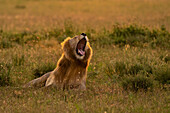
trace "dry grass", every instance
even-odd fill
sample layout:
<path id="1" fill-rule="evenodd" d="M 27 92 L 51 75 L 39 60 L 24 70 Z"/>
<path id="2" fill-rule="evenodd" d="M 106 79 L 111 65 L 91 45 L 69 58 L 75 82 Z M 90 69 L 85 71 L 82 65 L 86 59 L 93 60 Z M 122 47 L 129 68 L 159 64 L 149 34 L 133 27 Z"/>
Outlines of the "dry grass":
<path id="1" fill-rule="evenodd" d="M 0 112 L 95 112 L 102 112 L 106 113 L 119 112 L 170 112 L 169 95 L 170 92 L 169 87 L 170 79 L 169 75 L 170 59 L 169 49 L 170 37 L 170 13 L 169 0 L 104 0 L 106 1 L 98 0 L 47 0 L 0 0 L 0 86 Z M 47 67 L 53 68 L 53 67 L 57 62 L 62 52 L 60 46 L 60 42 L 65 38 L 85 31 L 88 36 L 94 52 L 88 71 L 87 86 L 87 91 L 83 92 L 78 92 L 73 90 L 69 91 L 58 91 L 54 89 L 47 89 L 43 88 L 39 89 L 23 89 L 21 86 L 36 77 L 35 73 L 45 72 Z M 146 88 L 139 86 L 136 92 L 133 91 L 133 87 L 130 83 L 137 82 L 142 83 Z M 113 29 L 113 25 L 117 22 L 121 24 L 132 25 L 131 28 L 127 26 Z M 145 25 L 147 29 L 144 27 L 135 26 L 131 23 L 135 23 L 138 25 Z M 124 84 L 132 88 L 132 90 L 124 88 Z M 151 85 L 146 86 L 147 80 L 150 80 Z M 160 29 L 160 25 L 164 25 L 167 31 L 163 27 Z M 145 77 L 138 81 L 138 77 Z M 154 30 L 156 26 L 159 30 Z"/>
<path id="2" fill-rule="evenodd" d="M 81 28 L 83 29 L 87 27 L 98 29 L 100 29 L 105 26 L 106 28 L 110 28 L 115 23 L 127 24 L 136 23 L 141 25 L 145 25 L 151 27 L 159 27 L 164 24 L 168 30 L 170 30 L 169 25 L 170 27 L 170 13 L 169 15 L 170 9 L 169 4 L 170 4 L 169 0 L 139 0 L 141 1 L 135 0 L 109 0 L 105 1 L 99 0 L 80 0 L 82 1 L 74 0 L 58 0 L 60 1 L 50 0 L 37 1 L 29 0 L 0 0 L 0 24 L 3 29 L 10 30 L 21 31 L 26 30 L 30 30 L 45 29 L 58 26 L 62 27 L 65 20 L 70 20 Z"/>
<path id="3" fill-rule="evenodd" d="M 56 112 L 168 112 L 169 108 L 168 101 L 169 97 L 167 92 L 157 90 L 157 91 L 145 93 L 146 92 L 141 92 L 136 94 L 132 93 L 128 93 L 124 92 L 120 89 L 114 88 L 113 89 L 107 88 L 96 87 L 96 89 L 92 89 L 92 88 L 86 92 L 75 92 L 69 91 L 71 92 L 65 91 L 66 92 L 61 91 L 41 89 L 37 90 L 30 89 L 26 90 L 14 88 L 1 88 L 1 91 L 0 96 L 4 98 L 1 100 L 1 107 L 0 112 L 45 112 L 51 112 L 49 113 Z M 88 86 L 92 87 L 94 86 L 90 85 Z"/>
<path id="4" fill-rule="evenodd" d="M 13 66 L 10 75 L 12 84 L 7 87 L 0 87 L 0 112 L 53 112 L 169 112 L 169 105 L 168 101 L 169 97 L 169 88 L 162 89 L 159 85 L 157 81 L 155 81 L 154 86 L 152 90 L 145 91 L 141 89 L 136 93 L 128 90 L 124 90 L 121 85 L 121 80 L 117 78 L 115 71 L 111 72 L 111 78 L 105 74 L 108 74 L 105 70 L 109 64 L 110 65 L 114 64 L 119 61 L 127 63 L 130 66 L 137 63 L 142 62 L 149 64 L 153 68 L 164 66 L 169 66 L 169 64 L 161 60 L 159 56 L 167 56 L 168 50 L 157 49 L 153 49 L 149 47 L 144 48 L 136 47 L 129 47 L 127 46 L 119 48 L 119 47 L 113 45 L 109 45 L 101 48 L 99 47 L 94 47 L 94 54 L 88 71 L 87 86 L 87 91 L 83 92 L 78 92 L 73 90 L 69 91 L 58 91 L 54 89 L 25 89 L 19 88 L 24 84 L 34 78 L 34 71 L 37 67 L 41 67 L 51 62 L 57 62 L 61 53 L 60 47 L 56 40 L 51 41 L 51 40 L 42 41 L 32 47 L 25 45 L 25 47 L 15 47 L 7 49 L 1 49 L 1 56 L 0 62 L 9 63 L 14 64 L 13 56 L 18 55 L 19 58 L 21 58 L 20 56 L 24 55 L 24 63 L 20 65 Z M 52 43 L 55 45 L 49 46 L 48 44 Z"/>

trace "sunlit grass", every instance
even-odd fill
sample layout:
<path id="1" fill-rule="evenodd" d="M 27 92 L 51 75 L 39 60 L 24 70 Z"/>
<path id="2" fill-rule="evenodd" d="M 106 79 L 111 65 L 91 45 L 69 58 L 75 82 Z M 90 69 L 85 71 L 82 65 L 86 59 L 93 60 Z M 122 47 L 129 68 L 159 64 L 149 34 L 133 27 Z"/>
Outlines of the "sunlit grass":
<path id="1" fill-rule="evenodd" d="M 57 0 L 59 1 L 51 0 L 45 0 L 41 1 L 27 0 L 0 0 L 0 24 L 3 29 L 15 31 L 31 30 L 35 30 L 44 28 L 45 29 L 54 27 L 58 26 L 63 27 L 65 20 L 71 20 L 74 24 L 79 26 L 83 30 L 88 27 L 99 29 L 104 26 L 110 28 L 113 24 L 117 23 L 126 24 L 130 24 L 134 23 L 151 27 L 155 27 L 159 28 L 161 25 L 165 25 L 168 30 L 170 30 L 169 25 L 170 27 L 170 15 L 169 13 L 170 9 L 169 4 L 169 0 L 156 0 L 158 1 L 150 0 L 139 0 L 141 1 L 135 0 L 109 0 L 105 1 L 97 0 L 80 0 L 82 1 L 74 0 Z"/>
<path id="2" fill-rule="evenodd" d="M 169 0 L 140 0 L 110 0 L 104 1 L 98 0 L 82 1 L 74 0 L 42 0 L 21 0 L 0 0 L 0 86 L 0 112 L 95 112 L 146 112 L 168 112 L 170 107 L 168 102 L 169 98 L 169 93 L 170 73 L 169 69 L 170 65 L 170 56 L 169 51 L 170 47 L 169 18 Z M 90 43 L 93 49 L 93 56 L 88 68 L 87 85 L 87 90 L 84 92 L 79 92 L 74 90 L 66 91 L 57 90 L 52 88 L 50 89 L 43 88 L 37 89 L 32 88 L 23 90 L 22 85 L 33 79 L 38 77 L 45 73 L 54 69 L 62 53 L 60 44 L 66 37 L 80 34 L 84 31 L 89 38 Z"/>

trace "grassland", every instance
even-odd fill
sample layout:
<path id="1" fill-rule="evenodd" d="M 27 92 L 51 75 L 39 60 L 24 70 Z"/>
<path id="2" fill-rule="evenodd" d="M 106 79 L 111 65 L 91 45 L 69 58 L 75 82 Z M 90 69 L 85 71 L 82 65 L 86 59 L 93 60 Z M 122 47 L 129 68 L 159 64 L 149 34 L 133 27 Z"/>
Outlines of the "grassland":
<path id="1" fill-rule="evenodd" d="M 169 0 L 119 0 L 107 0 L 103 1 L 99 0 L 57 0 L 21 0 L 0 0 L 0 112 L 87 112 L 109 112 L 161 112 L 165 113 L 170 111 L 170 69 L 170 13 Z M 92 60 L 88 69 L 87 87 L 87 91 L 83 92 L 73 91 L 58 91 L 54 89 L 47 89 L 43 88 L 37 89 L 24 89 L 21 86 L 31 80 L 49 71 L 54 69 L 57 62 L 62 52 L 59 44 L 68 36 L 72 36 L 84 32 L 88 35 L 93 51 L 93 55 Z"/>
<path id="2" fill-rule="evenodd" d="M 99 29 L 103 27 L 111 28 L 111 25 L 116 24 L 114 23 L 127 24 L 136 23 L 142 25 L 146 25 L 149 27 L 155 27 L 159 28 L 161 25 L 165 25 L 168 30 L 170 30 L 170 15 L 169 0 L 143 0 L 139 1 L 135 0 L 109 0 L 105 1 L 99 0 L 79 0 L 81 1 L 75 0 L 42 0 L 44 1 L 36 0 L 21 0 L 23 1 L 17 0 L 0 0 L 0 24 L 3 29 L 16 31 L 31 30 L 40 30 L 54 27 L 58 26 L 59 27 L 63 27 L 63 23 L 67 20 L 72 20 L 73 24 L 77 24 L 81 29 L 88 27 L 92 28 Z"/>

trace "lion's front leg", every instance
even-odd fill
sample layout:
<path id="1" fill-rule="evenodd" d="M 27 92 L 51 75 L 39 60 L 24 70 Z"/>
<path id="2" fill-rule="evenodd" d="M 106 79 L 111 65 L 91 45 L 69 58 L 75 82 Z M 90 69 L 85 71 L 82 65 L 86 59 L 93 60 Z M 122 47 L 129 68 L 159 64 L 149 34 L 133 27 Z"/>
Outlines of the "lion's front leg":
<path id="1" fill-rule="evenodd" d="M 29 87 L 41 87 L 45 86 L 46 79 L 47 80 L 50 76 L 51 72 L 49 72 L 45 74 L 44 75 L 29 82 L 23 86 L 24 88 Z"/>
<path id="2" fill-rule="evenodd" d="M 53 74 L 51 74 L 48 78 L 45 84 L 45 87 L 54 86 L 55 84 L 55 75 Z"/>

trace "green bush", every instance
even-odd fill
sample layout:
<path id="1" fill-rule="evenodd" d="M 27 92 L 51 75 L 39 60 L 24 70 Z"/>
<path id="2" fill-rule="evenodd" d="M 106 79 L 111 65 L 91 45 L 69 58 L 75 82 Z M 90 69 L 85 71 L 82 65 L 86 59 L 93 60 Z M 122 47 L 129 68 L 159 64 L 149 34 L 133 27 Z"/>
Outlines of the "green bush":
<path id="1" fill-rule="evenodd" d="M 13 46 L 10 40 L 8 39 L 1 39 L 0 42 L 0 49 L 5 48 L 9 48 L 13 47 Z"/>
<path id="2" fill-rule="evenodd" d="M 143 46 L 144 43 L 150 43 L 152 47 L 159 47 L 166 48 L 170 48 L 170 34 L 166 29 L 165 27 L 161 27 L 160 29 L 156 29 L 150 30 L 147 28 L 143 26 L 132 25 L 126 26 L 122 26 L 118 24 L 117 24 L 113 26 L 113 30 L 110 32 L 109 33 L 110 38 L 113 40 L 114 40 L 114 44 L 121 46 L 128 44 L 131 46 Z"/>
<path id="3" fill-rule="evenodd" d="M 109 45 L 114 44 L 119 46 L 123 46 L 127 44 L 131 46 L 137 46 L 142 47 L 147 44 L 154 48 L 158 47 L 163 48 L 170 48 L 170 34 L 166 29 L 165 27 L 161 27 L 160 29 L 153 29 L 151 30 L 143 26 L 138 26 L 133 24 L 128 26 L 124 26 L 117 24 L 115 25 L 114 25 L 112 30 L 106 30 L 105 28 L 97 32 L 93 29 L 87 29 L 86 33 L 90 40 L 92 46 L 102 47 L 106 45 Z M 39 40 L 50 39 L 51 37 L 55 37 L 59 42 L 62 42 L 65 38 L 74 36 L 81 33 L 77 27 L 73 26 L 72 22 L 68 20 L 69 21 L 65 21 L 64 26 L 65 27 L 61 29 L 57 28 L 47 31 L 39 32 L 36 31 L 32 32 L 26 32 L 26 31 L 19 33 L 4 32 L 2 29 L 0 32 L 0 48 L 9 48 L 16 44 L 23 45 L 32 42 L 30 43 L 35 43 L 39 41 Z"/>
<path id="4" fill-rule="evenodd" d="M 150 88 L 154 88 L 153 87 L 154 80 L 152 74 L 153 71 L 151 66 L 146 64 L 140 64 L 126 65 L 128 64 L 121 61 L 120 62 L 116 62 L 114 65 L 112 64 L 107 65 L 106 69 L 105 67 L 105 74 L 115 82 L 116 81 L 117 81 L 122 84 L 122 85 L 125 90 L 130 89 L 128 90 L 139 91 L 137 90 L 142 89 L 146 91 Z"/>
<path id="5" fill-rule="evenodd" d="M 166 56 L 164 59 L 164 60 L 166 63 L 170 61 L 170 56 Z"/>
<path id="6" fill-rule="evenodd" d="M 144 70 L 146 72 L 149 74 L 153 74 L 153 70 L 151 66 L 148 64 L 143 64 Z"/>
<path id="7" fill-rule="evenodd" d="M 142 71 L 146 72 L 148 74 L 152 74 L 152 70 L 153 71 L 151 66 L 147 64 L 133 64 L 133 65 L 129 67 L 128 74 L 133 75 L 135 75 Z"/>
<path id="8" fill-rule="evenodd" d="M 132 46 L 136 46 L 140 43 L 144 43 L 148 41 L 147 37 L 146 37 L 148 33 L 150 33 L 149 29 L 135 25 L 126 26 L 122 26 L 118 24 L 116 24 L 116 26 L 115 24 L 111 33 L 110 32 L 110 37 L 114 39 L 115 41 L 116 46 L 118 44 L 120 44 L 124 46 L 124 45 L 128 44 Z"/>
<path id="9" fill-rule="evenodd" d="M 126 45 L 127 43 L 126 39 L 122 36 L 118 37 L 115 37 L 114 40 L 114 44 L 122 46 Z"/>
<path id="10" fill-rule="evenodd" d="M 134 75 L 139 74 L 137 73 L 144 69 L 144 67 L 140 64 L 134 64 L 136 65 L 132 65 L 129 70 L 128 73 L 132 75 Z"/>
<path id="11" fill-rule="evenodd" d="M 115 69 L 116 74 L 117 74 L 121 77 L 126 74 L 127 74 L 127 67 L 125 63 L 123 62 L 116 62 L 114 67 Z"/>
<path id="12" fill-rule="evenodd" d="M 164 60 L 166 63 L 170 61 L 170 57 L 169 56 L 164 58 L 166 59 Z"/>
<path id="13" fill-rule="evenodd" d="M 153 71 L 151 66 L 147 64 L 134 64 L 130 66 L 129 66 L 125 63 L 121 61 L 122 62 L 117 62 L 113 65 L 111 64 L 107 65 L 107 69 L 106 67 L 105 72 L 106 72 L 108 76 L 113 76 L 111 75 L 116 74 L 120 77 L 123 77 L 125 75 L 136 75 L 140 72 L 143 71 L 147 73 L 145 74 L 152 74 L 152 70 Z"/>
<path id="14" fill-rule="evenodd" d="M 25 38 L 24 40 L 25 36 L 31 35 L 30 34 L 30 33 L 23 31 L 25 32 L 17 33 L 5 32 L 1 31 L 3 32 L 0 32 L 0 46 L 1 50 L 3 48 L 8 48 L 13 47 L 14 44 L 18 44 L 23 46 L 25 42 Z"/>
<path id="15" fill-rule="evenodd" d="M 152 89 L 153 87 L 153 80 L 147 77 L 141 73 L 139 74 L 138 74 L 135 76 L 125 76 L 122 78 L 122 82 L 121 83 L 124 89 L 127 90 L 131 90 L 136 92 L 140 89 L 142 89 L 146 91 L 149 89 Z"/>
<path id="16" fill-rule="evenodd" d="M 167 65 L 167 67 L 165 66 L 166 67 L 161 67 L 156 70 L 155 73 L 155 80 L 160 81 L 158 82 L 164 85 L 165 84 L 170 84 L 170 69 L 169 69 Z"/>

